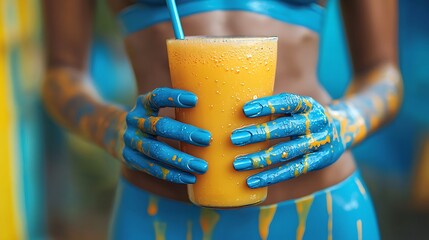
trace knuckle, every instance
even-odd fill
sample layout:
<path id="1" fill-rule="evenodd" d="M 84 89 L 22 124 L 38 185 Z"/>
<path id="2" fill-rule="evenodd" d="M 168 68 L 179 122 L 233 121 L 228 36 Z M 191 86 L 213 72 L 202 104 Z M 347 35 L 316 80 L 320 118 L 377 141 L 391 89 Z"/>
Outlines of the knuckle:
<path id="1" fill-rule="evenodd" d="M 126 114 L 126 122 L 127 126 L 135 126 L 135 114 L 134 116 L 133 112 L 130 112 Z"/>

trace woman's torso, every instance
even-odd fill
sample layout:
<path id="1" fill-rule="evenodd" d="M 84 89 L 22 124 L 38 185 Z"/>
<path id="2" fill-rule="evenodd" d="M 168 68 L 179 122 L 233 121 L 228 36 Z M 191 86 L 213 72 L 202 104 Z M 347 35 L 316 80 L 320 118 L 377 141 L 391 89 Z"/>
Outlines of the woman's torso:
<path id="1" fill-rule="evenodd" d="M 290 92 L 311 97 L 323 105 L 328 104 L 331 100 L 330 96 L 320 84 L 316 75 L 317 66 L 319 37 L 317 33 L 304 27 L 290 24 L 256 13 L 240 11 L 211 11 L 192 15 L 181 18 L 183 28 L 186 35 L 231 36 L 278 36 L 278 57 L 275 88 L 275 93 Z M 162 22 L 132 34 L 125 38 L 125 45 L 136 77 L 138 93 L 142 94 L 159 87 L 171 87 L 166 47 L 166 39 L 175 37 L 170 22 Z M 324 169 L 303 175 L 297 178 L 270 186 L 267 199 L 263 204 L 269 204 L 304 196 L 337 183 L 349 176 L 355 169 L 353 158 L 347 151 L 336 163 Z M 146 190 L 162 196 L 184 201 L 188 201 L 186 185 L 174 184 L 157 179 L 146 174 L 123 167 L 122 172 L 127 179 L 136 185 Z M 109 0 L 113 11 L 118 12 L 132 2 Z M 174 109 L 163 109 L 159 115 L 174 117 Z M 168 141 L 172 145 L 177 146 L 176 142 Z"/>

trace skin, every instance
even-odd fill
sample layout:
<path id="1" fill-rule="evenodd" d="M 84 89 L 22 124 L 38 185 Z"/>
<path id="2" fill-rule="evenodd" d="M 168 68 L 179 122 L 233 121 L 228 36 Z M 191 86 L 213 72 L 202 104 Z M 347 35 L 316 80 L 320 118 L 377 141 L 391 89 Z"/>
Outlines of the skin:
<path id="1" fill-rule="evenodd" d="M 266 168 L 263 172 L 248 179 L 248 184 L 254 187 L 269 185 L 269 194 L 264 204 L 270 204 L 307 195 L 342 181 L 355 170 L 354 160 L 347 149 L 360 142 L 390 119 L 397 113 L 402 97 L 402 81 L 396 66 L 397 59 L 396 44 L 396 1 L 349 0 L 341 2 L 354 70 L 354 78 L 347 94 L 343 99 L 333 101 L 318 81 L 316 75 L 319 38 L 317 34 L 305 28 L 284 23 L 254 13 L 217 11 L 193 15 L 181 19 L 186 35 L 235 35 L 254 36 L 275 35 L 279 37 L 278 56 L 275 91 L 277 95 L 246 104 L 243 110 L 250 118 L 275 113 L 278 118 L 267 124 L 269 130 L 264 132 L 254 128 L 236 130 L 231 137 L 234 144 L 241 145 L 273 138 L 276 144 L 271 150 L 250 154 L 251 168 L 237 160 L 234 165 L 237 170 L 244 170 L 259 167 Z M 176 151 L 178 140 L 197 145 L 206 145 L 210 136 L 205 130 L 196 128 L 181 134 L 171 134 L 168 128 L 172 123 L 179 127 L 185 126 L 174 120 L 174 107 L 191 107 L 197 103 L 196 99 L 184 105 L 178 101 L 178 96 L 185 93 L 165 89 L 157 90 L 165 93 L 152 95 L 154 89 L 171 86 L 169 75 L 165 39 L 174 37 L 170 22 L 164 22 L 126 37 L 124 41 L 137 81 L 138 91 L 141 95 L 132 111 L 100 100 L 92 86 L 91 80 L 86 76 L 88 54 L 94 10 L 94 2 L 85 0 L 62 1 L 44 0 L 47 49 L 47 72 L 43 87 L 43 97 L 48 110 L 58 123 L 103 148 L 123 162 L 122 173 L 124 177 L 139 187 L 156 194 L 181 201 L 188 201 L 186 185 L 176 183 L 188 183 L 193 181 L 193 174 L 203 174 L 207 168 L 203 160 Z M 131 3 L 127 1 L 110 0 L 109 4 L 115 13 Z M 252 132 L 252 139 L 245 141 L 236 134 L 241 131 Z M 180 154 L 184 162 L 172 164 L 168 157 Z M 253 103 L 262 106 L 258 114 L 250 107 Z M 191 136 L 196 132 L 201 133 L 195 142 Z M 151 100 L 162 104 L 151 105 Z M 267 154 L 271 160 L 267 161 Z"/>

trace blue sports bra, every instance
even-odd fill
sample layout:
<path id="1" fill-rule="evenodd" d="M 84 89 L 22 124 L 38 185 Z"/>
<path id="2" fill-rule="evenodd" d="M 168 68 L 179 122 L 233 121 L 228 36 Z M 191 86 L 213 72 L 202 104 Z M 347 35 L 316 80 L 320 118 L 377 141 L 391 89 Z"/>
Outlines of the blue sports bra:
<path id="1" fill-rule="evenodd" d="M 249 0 L 176 0 L 179 17 L 184 17 L 194 14 L 219 10 L 230 11 L 244 11 L 258 13 L 286 23 L 302 26 L 319 33 L 321 28 L 323 8 L 316 3 L 315 0 Z M 125 35 L 128 35 L 161 22 L 170 21 L 170 16 L 166 4 L 164 0 L 138 0 L 138 2 L 125 8 L 119 13 L 118 17 Z"/>

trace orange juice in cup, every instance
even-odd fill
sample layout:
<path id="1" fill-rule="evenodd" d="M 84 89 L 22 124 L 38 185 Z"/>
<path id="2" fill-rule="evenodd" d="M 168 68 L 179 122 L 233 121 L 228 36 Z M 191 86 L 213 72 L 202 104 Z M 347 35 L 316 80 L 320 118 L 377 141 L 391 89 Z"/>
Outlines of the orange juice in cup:
<path id="1" fill-rule="evenodd" d="M 244 206 L 262 202 L 267 196 L 267 188 L 250 189 L 246 184 L 246 180 L 250 175 L 255 174 L 257 170 L 241 172 L 236 171 L 233 167 L 233 162 L 236 156 L 258 151 L 268 148 L 267 142 L 258 143 L 245 146 L 234 146 L 230 139 L 231 134 L 234 129 L 249 125 L 270 121 L 269 117 L 264 117 L 252 119 L 244 116 L 242 109 L 243 105 L 250 100 L 266 96 L 272 95 L 273 91 L 277 57 L 277 37 L 213 37 L 189 37 L 182 40 L 167 40 L 168 57 L 172 84 L 174 88 L 190 91 L 197 95 L 198 103 L 194 108 L 186 109 L 176 109 L 176 119 L 183 122 L 211 131 L 212 139 L 209 147 L 199 147 L 181 142 L 181 150 L 208 162 L 208 170 L 205 174 L 197 175 L 196 183 L 188 186 L 188 192 L 190 199 L 194 204 L 202 206 L 223 208 Z"/>

